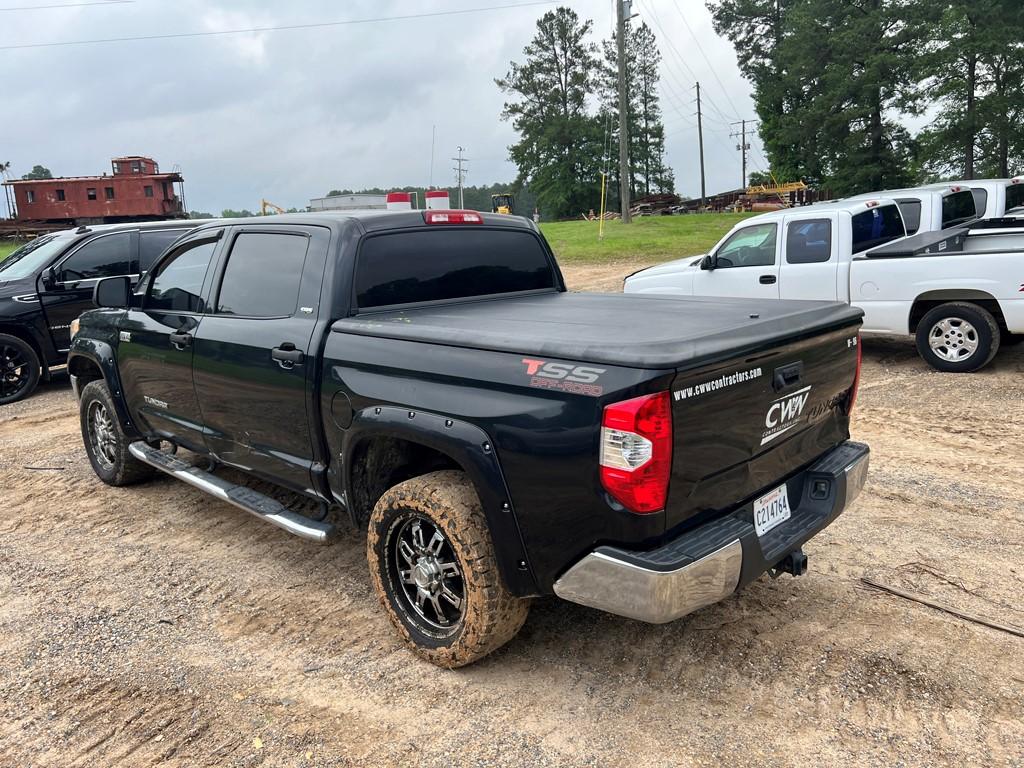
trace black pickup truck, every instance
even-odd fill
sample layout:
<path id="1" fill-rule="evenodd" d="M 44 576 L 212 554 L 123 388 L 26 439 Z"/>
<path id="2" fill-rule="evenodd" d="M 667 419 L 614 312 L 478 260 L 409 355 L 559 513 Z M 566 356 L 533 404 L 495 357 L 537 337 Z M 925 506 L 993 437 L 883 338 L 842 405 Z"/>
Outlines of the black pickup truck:
<path id="1" fill-rule="evenodd" d="M 643 621 L 665 623 L 723 598 L 766 572 L 802 574 L 807 566 L 801 546 L 849 506 L 866 479 L 869 449 L 848 439 L 859 374 L 859 310 L 838 304 L 568 293 L 552 252 L 532 221 L 464 210 L 288 215 L 204 225 L 177 241 L 132 292 L 126 277 L 103 280 L 74 334 L 69 360 L 87 453 L 97 476 L 111 485 L 127 485 L 162 471 L 316 543 L 331 540 L 338 513 L 367 528 L 367 557 L 379 600 L 403 639 L 424 658 L 448 668 L 470 663 L 512 639 L 526 618 L 530 597 L 548 594 Z M 223 464 L 320 502 L 321 515 L 301 514 L 216 472 Z"/>

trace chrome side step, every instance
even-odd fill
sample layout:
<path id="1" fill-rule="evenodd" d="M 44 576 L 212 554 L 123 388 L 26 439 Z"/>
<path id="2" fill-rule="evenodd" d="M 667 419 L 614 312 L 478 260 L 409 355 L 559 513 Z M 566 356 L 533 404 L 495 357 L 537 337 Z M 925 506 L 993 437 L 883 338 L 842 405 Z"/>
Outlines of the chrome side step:
<path id="1" fill-rule="evenodd" d="M 129 445 L 129 451 L 135 458 L 195 487 L 222 501 L 227 502 L 298 537 L 321 544 L 329 543 L 336 536 L 336 527 L 332 524 L 316 521 L 291 511 L 277 501 L 252 489 L 229 482 L 148 445 L 142 441 L 136 441 Z"/>

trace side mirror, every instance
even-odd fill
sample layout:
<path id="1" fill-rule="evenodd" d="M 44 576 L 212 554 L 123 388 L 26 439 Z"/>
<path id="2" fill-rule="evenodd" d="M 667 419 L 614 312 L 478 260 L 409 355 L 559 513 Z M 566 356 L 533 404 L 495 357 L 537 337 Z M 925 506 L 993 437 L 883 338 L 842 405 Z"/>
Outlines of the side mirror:
<path id="1" fill-rule="evenodd" d="M 709 254 L 704 256 L 700 263 L 700 270 L 714 270 L 717 266 L 717 258 L 714 254 Z"/>
<path id="2" fill-rule="evenodd" d="M 127 309 L 130 304 L 131 282 L 128 276 L 119 276 L 99 280 L 94 287 L 93 298 L 94 305 L 99 308 L 110 308 Z"/>
<path id="3" fill-rule="evenodd" d="M 51 290 L 56 286 L 57 280 L 56 270 L 51 266 L 44 270 L 41 276 L 41 282 L 46 289 Z"/>

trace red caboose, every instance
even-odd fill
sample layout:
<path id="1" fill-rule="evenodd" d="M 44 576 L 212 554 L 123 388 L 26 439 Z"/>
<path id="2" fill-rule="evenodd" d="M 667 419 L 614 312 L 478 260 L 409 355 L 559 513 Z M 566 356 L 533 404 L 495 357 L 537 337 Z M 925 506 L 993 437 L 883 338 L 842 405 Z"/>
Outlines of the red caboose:
<path id="1" fill-rule="evenodd" d="M 15 208 L 14 219 L 21 222 L 84 224 L 112 223 L 188 217 L 184 205 L 183 178 L 179 172 L 161 173 L 154 159 L 142 156 L 127 156 L 112 159 L 112 175 L 9 181 L 3 183 L 13 191 Z"/>

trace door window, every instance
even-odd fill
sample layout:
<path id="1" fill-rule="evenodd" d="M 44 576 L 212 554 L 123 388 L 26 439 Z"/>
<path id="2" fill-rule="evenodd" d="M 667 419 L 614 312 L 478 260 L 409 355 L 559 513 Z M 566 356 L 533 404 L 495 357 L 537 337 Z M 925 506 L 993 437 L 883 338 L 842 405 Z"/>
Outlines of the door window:
<path id="1" fill-rule="evenodd" d="M 177 229 L 168 229 L 164 230 L 142 231 L 140 235 L 138 273 L 145 273 L 155 262 L 160 254 L 175 240 L 187 230 Z"/>
<path id="2" fill-rule="evenodd" d="M 817 219 L 793 222 L 787 226 L 786 261 L 790 264 L 820 263 L 829 261 L 831 254 L 831 222 L 827 219 Z"/>
<path id="3" fill-rule="evenodd" d="M 216 246 L 216 240 L 209 240 L 188 245 L 160 265 L 151 281 L 144 305 L 145 310 L 188 312 L 203 312 L 206 306 L 201 297 L 203 283 Z"/>
<path id="4" fill-rule="evenodd" d="M 777 225 L 773 223 L 747 227 L 736 232 L 719 248 L 716 254 L 718 268 L 763 266 L 775 265 L 775 260 Z"/>
<path id="5" fill-rule="evenodd" d="M 302 271 L 310 238 L 300 234 L 258 233 L 241 233 L 235 238 L 222 279 L 217 304 L 217 313 L 253 317 L 282 317 L 292 315 L 296 309 Z"/>
<path id="6" fill-rule="evenodd" d="M 60 270 L 59 281 L 67 283 L 106 277 L 131 274 L 131 233 L 125 232 L 93 238 L 62 263 Z"/>

